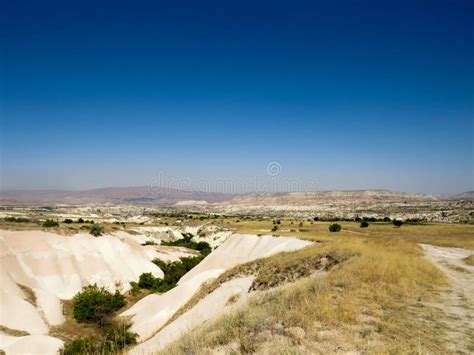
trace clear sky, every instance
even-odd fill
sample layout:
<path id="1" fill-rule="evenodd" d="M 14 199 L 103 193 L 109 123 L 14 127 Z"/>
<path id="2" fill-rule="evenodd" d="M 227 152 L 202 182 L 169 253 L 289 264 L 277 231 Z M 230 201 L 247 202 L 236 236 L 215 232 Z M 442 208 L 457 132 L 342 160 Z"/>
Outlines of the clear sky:
<path id="1" fill-rule="evenodd" d="M 1 51 L 0 94 L 1 106 L 1 184 L 3 189 L 79 189 L 96 187 L 145 185 L 158 174 L 179 179 L 242 179 L 265 175 L 268 162 L 279 162 L 282 177 L 305 180 L 316 179 L 320 190 L 376 188 L 431 193 L 457 193 L 473 189 L 474 45 L 474 1 L 278 1 L 208 0 L 192 1 L 91 1 L 87 0 L 33 1 L 0 1 Z"/>

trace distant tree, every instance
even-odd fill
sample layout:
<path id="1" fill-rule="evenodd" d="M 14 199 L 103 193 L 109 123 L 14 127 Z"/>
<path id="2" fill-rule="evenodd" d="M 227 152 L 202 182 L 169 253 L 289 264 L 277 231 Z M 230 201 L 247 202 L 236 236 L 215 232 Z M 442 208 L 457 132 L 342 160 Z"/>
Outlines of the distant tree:
<path id="1" fill-rule="evenodd" d="M 45 227 L 49 228 L 51 227 L 55 227 L 59 226 L 58 222 L 55 221 L 50 219 L 48 219 L 44 222 L 43 222 L 42 226 Z"/>
<path id="2" fill-rule="evenodd" d="M 383 221 L 386 222 L 390 222 L 391 221 L 390 217 L 384 217 Z"/>
<path id="3" fill-rule="evenodd" d="M 368 222 L 364 220 L 364 221 L 361 222 L 360 227 L 362 228 L 366 228 L 370 225 L 369 224 Z"/>
<path id="4" fill-rule="evenodd" d="M 313 218 L 314 221 L 318 221 L 319 220 L 319 216 L 318 218 L 317 216 Z"/>
<path id="5" fill-rule="evenodd" d="M 274 227 L 270 230 L 273 232 L 277 231 L 278 230 L 278 226 L 274 225 L 276 226 L 272 226 Z"/>
<path id="6" fill-rule="evenodd" d="M 402 221 L 398 220 L 394 219 L 396 220 L 392 220 L 394 221 L 392 222 L 395 227 L 399 228 L 403 223 Z"/>
<path id="7" fill-rule="evenodd" d="M 77 221 L 77 223 L 84 223 L 84 219 L 83 218 L 79 218 Z"/>
<path id="8" fill-rule="evenodd" d="M 103 232 L 103 227 L 97 224 L 93 224 L 90 228 L 90 234 L 96 237 L 101 236 Z"/>
<path id="9" fill-rule="evenodd" d="M 206 242 L 202 241 L 200 242 L 198 242 L 196 246 L 196 249 L 199 250 L 202 255 L 207 255 L 211 253 L 212 249 L 210 245 Z"/>
<path id="10" fill-rule="evenodd" d="M 22 217 L 5 217 L 4 220 L 6 222 L 22 223 L 26 223 L 30 222 L 30 220 L 26 218 Z"/>
<path id="11" fill-rule="evenodd" d="M 62 222 L 68 224 L 69 224 L 73 223 L 73 220 L 71 219 L 66 219 Z"/>
<path id="12" fill-rule="evenodd" d="M 339 232 L 341 229 L 341 225 L 340 225 L 336 223 L 329 225 L 329 231 L 332 232 Z"/>

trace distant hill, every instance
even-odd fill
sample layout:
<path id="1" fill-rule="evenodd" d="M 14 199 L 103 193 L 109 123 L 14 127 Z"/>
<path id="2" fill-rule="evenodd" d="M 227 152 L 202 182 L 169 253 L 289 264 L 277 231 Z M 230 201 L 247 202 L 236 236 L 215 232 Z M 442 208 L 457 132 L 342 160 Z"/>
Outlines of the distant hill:
<path id="1" fill-rule="evenodd" d="M 155 188 L 150 188 L 146 186 L 141 186 L 137 187 L 112 187 L 78 191 L 68 190 L 16 190 L 0 191 L 0 203 L 7 203 L 12 204 L 16 203 L 23 204 L 32 203 L 45 204 L 50 203 L 73 204 L 104 203 L 142 205 L 148 205 L 169 206 L 184 200 L 204 201 L 210 203 L 226 201 L 232 199 L 233 195 L 218 193 L 210 193 L 191 191 L 185 191 L 168 188 L 159 190 Z"/>
<path id="2" fill-rule="evenodd" d="M 454 195 L 444 195 L 440 197 L 441 199 L 448 200 L 461 200 L 474 201 L 474 191 L 468 191 L 463 193 Z"/>
<path id="3" fill-rule="evenodd" d="M 169 188 L 159 191 L 143 186 L 138 187 L 112 187 L 77 191 L 55 190 L 20 190 L 0 191 L 0 203 L 7 204 L 78 204 L 101 203 L 165 206 L 204 206 L 208 204 L 233 206 L 241 208 L 245 207 L 268 206 L 305 206 L 331 204 L 341 205 L 359 203 L 413 203 L 438 201 L 435 197 L 428 195 L 380 190 L 361 190 L 305 192 L 271 193 L 254 193 L 238 195 L 219 193 L 210 193 L 191 191 L 183 191 Z M 467 193 L 472 196 L 473 192 Z"/>
<path id="4" fill-rule="evenodd" d="M 411 203 L 430 202 L 437 201 L 437 198 L 430 195 L 387 191 L 389 190 L 349 190 L 347 191 L 338 190 L 334 191 L 306 192 L 273 193 L 251 194 L 236 197 L 225 203 L 241 207 L 246 206 L 304 206 L 328 204 L 334 204 L 339 205 L 359 203 L 374 203 L 378 204 L 389 203 Z"/>

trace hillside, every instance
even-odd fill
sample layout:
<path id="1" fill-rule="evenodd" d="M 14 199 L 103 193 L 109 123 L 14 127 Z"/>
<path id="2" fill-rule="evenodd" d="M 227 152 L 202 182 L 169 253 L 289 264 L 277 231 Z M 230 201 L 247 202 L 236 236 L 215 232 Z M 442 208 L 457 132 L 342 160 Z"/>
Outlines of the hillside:
<path id="1" fill-rule="evenodd" d="M 0 191 L 0 203 L 7 204 L 29 204 L 33 203 L 46 204 L 52 203 L 71 204 L 106 203 L 140 205 L 150 205 L 169 206 L 181 201 L 190 200 L 212 202 L 221 202 L 231 199 L 232 195 L 217 193 L 208 193 L 192 191 L 185 191 L 176 189 L 168 188 L 159 189 L 146 186 L 140 186 L 136 187 L 112 187 L 84 190 L 12 190 Z"/>

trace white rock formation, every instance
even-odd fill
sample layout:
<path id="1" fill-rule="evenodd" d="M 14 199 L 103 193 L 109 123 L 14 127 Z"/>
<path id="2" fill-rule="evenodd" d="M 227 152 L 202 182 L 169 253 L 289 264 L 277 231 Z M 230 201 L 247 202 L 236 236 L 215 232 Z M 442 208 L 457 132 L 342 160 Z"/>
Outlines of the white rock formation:
<path id="1" fill-rule="evenodd" d="M 226 270 L 239 264 L 254 260 L 261 257 L 266 257 L 284 251 L 290 251 L 302 248 L 312 243 L 295 238 L 247 235 L 241 235 L 235 234 L 228 238 L 220 247 L 215 250 L 180 280 L 177 287 L 161 295 L 153 294 L 142 299 L 121 315 L 131 317 L 133 324 L 131 330 L 138 333 L 141 340 L 149 338 L 172 317 L 179 308 L 187 303 L 204 282 L 217 277 Z"/>
<path id="2" fill-rule="evenodd" d="M 157 277 L 163 277 L 163 272 L 140 253 L 115 237 L 109 236 L 94 237 L 87 234 L 79 234 L 72 236 L 64 236 L 38 231 L 0 231 L 0 279 L 1 283 L 0 296 L 0 325 L 15 330 L 21 330 L 33 334 L 46 334 L 50 325 L 61 324 L 64 320 L 60 299 L 70 299 L 81 290 L 83 286 L 96 283 L 113 291 L 118 287 L 123 291 L 130 289 L 129 281 L 138 281 L 140 273 L 151 272 Z M 23 291 L 18 285 L 26 286 L 33 292 L 34 298 Z"/>

